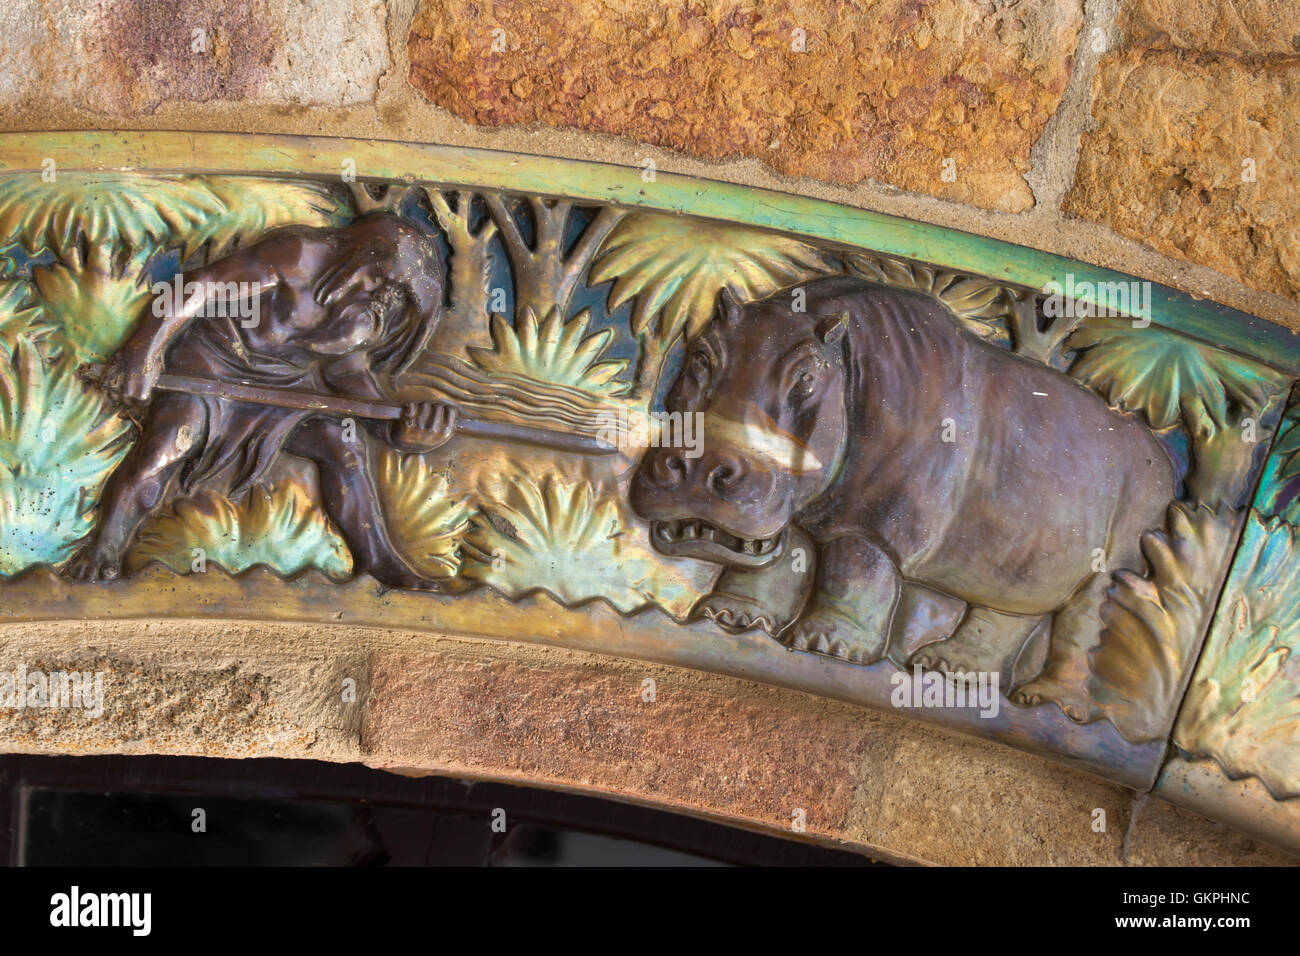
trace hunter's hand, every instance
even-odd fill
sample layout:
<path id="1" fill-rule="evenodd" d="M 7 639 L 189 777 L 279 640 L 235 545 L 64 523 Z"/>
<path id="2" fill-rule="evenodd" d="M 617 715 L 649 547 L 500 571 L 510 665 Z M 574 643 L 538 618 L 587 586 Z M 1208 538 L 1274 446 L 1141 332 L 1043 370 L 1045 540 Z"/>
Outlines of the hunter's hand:
<path id="1" fill-rule="evenodd" d="M 110 360 L 101 381 L 105 389 L 116 394 L 122 401 L 143 404 L 148 402 L 162 370 L 162 361 L 153 358 L 149 350 L 138 347 L 128 341 Z"/>
<path id="2" fill-rule="evenodd" d="M 427 453 L 439 447 L 452 437 L 455 430 L 457 412 L 455 406 L 434 402 L 413 402 L 403 406 L 401 418 L 391 425 L 391 443 L 400 451 L 415 454 Z"/>

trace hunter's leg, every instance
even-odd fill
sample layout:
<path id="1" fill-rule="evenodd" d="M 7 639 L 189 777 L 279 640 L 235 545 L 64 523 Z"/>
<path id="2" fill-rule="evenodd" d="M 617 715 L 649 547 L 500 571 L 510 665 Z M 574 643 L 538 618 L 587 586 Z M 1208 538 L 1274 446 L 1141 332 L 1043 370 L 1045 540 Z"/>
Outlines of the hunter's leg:
<path id="1" fill-rule="evenodd" d="M 120 576 L 122 558 L 142 522 L 162 503 L 174 476 L 184 462 L 204 446 L 206 418 L 201 400 L 191 396 L 169 393 L 160 395 L 154 400 L 138 440 L 107 482 L 102 495 L 98 520 L 89 540 L 62 570 L 66 576 L 84 580 L 110 580 Z"/>
<path id="2" fill-rule="evenodd" d="M 375 483 L 373 470 L 374 440 L 363 427 L 345 429 L 339 421 L 323 418 L 311 418 L 295 428 L 284 448 L 288 453 L 309 459 L 317 464 L 323 508 L 340 531 L 352 554 L 355 573 L 369 574 L 381 583 L 393 587 L 441 591 L 442 583 L 423 578 L 407 563 L 391 540 Z"/>

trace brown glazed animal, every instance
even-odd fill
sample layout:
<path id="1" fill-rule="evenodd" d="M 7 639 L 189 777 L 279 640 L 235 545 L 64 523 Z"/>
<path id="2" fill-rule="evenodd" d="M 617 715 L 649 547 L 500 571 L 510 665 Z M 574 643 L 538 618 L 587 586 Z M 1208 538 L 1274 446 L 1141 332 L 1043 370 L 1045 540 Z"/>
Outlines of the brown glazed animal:
<path id="1" fill-rule="evenodd" d="M 891 636 L 912 626 L 894 616 L 921 613 L 905 593 L 910 584 L 956 610 L 948 639 L 919 647 L 909 661 L 951 672 L 1011 670 L 1017 703 L 1057 702 L 1073 719 L 1086 719 L 1087 652 L 1101 636 L 1099 609 L 1114 569 L 1143 570 L 1139 533 L 1161 524 L 1174 492 L 1173 462 L 1147 429 L 1065 375 L 978 339 L 934 297 L 847 277 L 830 276 L 742 306 L 723 293 L 715 319 L 688 348 L 682 370 L 666 398 L 666 410 L 704 414 L 701 453 L 692 459 L 676 448 L 650 449 L 640 463 L 630 486 L 631 505 L 651 526 L 651 540 L 662 553 L 698 558 L 726 568 L 697 610 L 733 631 L 760 624 L 792 648 L 817 651 L 865 664 L 881 659 Z M 815 579 L 802 601 L 790 599 L 792 569 Z M 1023 657 L 1046 629 L 1051 641 L 1026 672 Z"/>

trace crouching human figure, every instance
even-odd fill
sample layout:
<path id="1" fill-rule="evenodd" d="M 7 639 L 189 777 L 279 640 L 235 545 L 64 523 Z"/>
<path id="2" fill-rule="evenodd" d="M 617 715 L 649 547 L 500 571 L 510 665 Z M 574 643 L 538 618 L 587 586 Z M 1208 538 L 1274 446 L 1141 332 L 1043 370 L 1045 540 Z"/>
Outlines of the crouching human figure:
<path id="1" fill-rule="evenodd" d="M 393 587 L 439 590 L 447 585 L 420 576 L 392 542 L 378 497 L 372 464 L 380 441 L 408 454 L 429 452 L 446 442 L 455 429 L 455 408 L 434 402 L 407 403 L 396 421 L 350 420 L 326 413 L 155 389 L 163 371 L 265 389 L 291 389 L 349 398 L 391 402 L 392 379 L 425 348 L 441 314 L 445 269 L 438 246 L 412 225 L 392 214 L 372 214 L 341 228 L 288 227 L 274 230 L 241 251 L 186 275 L 187 300 L 147 309 L 136 330 L 111 360 L 104 379 L 116 381 L 123 402 L 145 406 L 139 439 L 107 482 L 96 527 L 63 573 L 84 580 L 109 580 L 121 575 L 123 557 L 144 519 L 176 496 L 215 485 L 236 499 L 259 481 L 282 452 L 312 461 L 318 471 L 321 504 L 350 547 L 355 569 Z M 257 300 L 214 316 L 212 290 L 244 289 Z"/>

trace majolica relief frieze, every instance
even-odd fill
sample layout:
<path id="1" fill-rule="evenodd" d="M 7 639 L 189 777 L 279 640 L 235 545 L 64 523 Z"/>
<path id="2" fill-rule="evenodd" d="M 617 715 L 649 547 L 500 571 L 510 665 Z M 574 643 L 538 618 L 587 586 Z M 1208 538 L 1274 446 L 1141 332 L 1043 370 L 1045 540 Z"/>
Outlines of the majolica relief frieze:
<path id="1" fill-rule="evenodd" d="M 16 172 L 0 183 L 0 600 L 15 617 L 213 614 L 374 621 L 398 627 L 543 640 L 745 674 L 887 708 L 1058 756 L 1135 786 L 1151 785 L 1169 743 L 1234 775 L 1257 775 L 1280 801 L 1300 794 L 1292 743 L 1299 717 L 1291 651 L 1300 622 L 1295 536 L 1300 424 L 1284 408 L 1296 357 L 1239 342 L 1228 315 L 1213 342 L 1137 282 L 1100 286 L 1067 270 L 1038 285 L 1000 279 L 995 243 L 985 273 L 874 247 L 653 207 L 652 184 L 633 202 L 438 181 L 362 181 L 292 167 L 278 177 L 121 171 Z"/>

